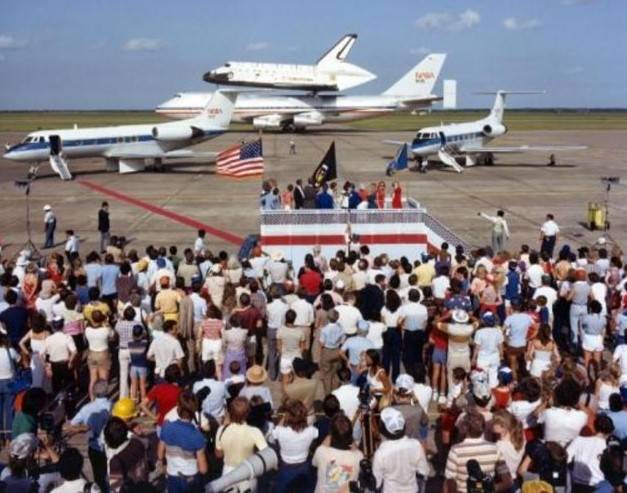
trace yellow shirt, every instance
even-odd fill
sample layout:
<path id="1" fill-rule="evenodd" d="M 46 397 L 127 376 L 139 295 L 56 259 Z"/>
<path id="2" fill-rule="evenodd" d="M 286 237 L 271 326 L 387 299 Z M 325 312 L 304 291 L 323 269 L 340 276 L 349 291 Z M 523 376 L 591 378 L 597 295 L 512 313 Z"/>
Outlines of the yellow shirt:
<path id="1" fill-rule="evenodd" d="M 155 308 L 163 313 L 164 320 L 178 320 L 179 304 L 181 300 L 181 296 L 177 291 L 167 288 L 169 289 L 162 289 L 157 295 L 155 301 Z"/>
<path id="2" fill-rule="evenodd" d="M 257 450 L 262 450 L 268 446 L 266 441 L 259 429 L 246 424 L 232 423 L 228 425 L 220 427 L 217 433 L 216 449 L 224 452 L 224 465 L 232 467 L 236 467 L 240 464 Z"/>
<path id="3" fill-rule="evenodd" d="M 92 315 L 94 311 L 99 310 L 108 318 L 110 314 L 110 308 L 106 303 L 102 302 L 95 303 L 90 303 L 83 307 L 83 315 L 86 321 L 91 325 L 93 325 Z"/>
<path id="4" fill-rule="evenodd" d="M 414 274 L 416 274 L 418 280 L 417 283 L 419 287 L 430 287 L 433 279 L 436 275 L 435 267 L 429 263 L 423 263 L 414 270 Z"/>

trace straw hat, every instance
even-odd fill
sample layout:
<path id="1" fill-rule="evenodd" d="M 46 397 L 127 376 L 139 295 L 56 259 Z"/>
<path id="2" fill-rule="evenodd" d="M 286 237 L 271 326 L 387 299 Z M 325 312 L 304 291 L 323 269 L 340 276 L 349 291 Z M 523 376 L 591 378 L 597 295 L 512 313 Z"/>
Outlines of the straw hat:
<path id="1" fill-rule="evenodd" d="M 263 367 L 258 365 L 254 365 L 247 370 L 246 374 L 246 378 L 250 383 L 255 384 L 260 384 L 264 382 L 267 378 L 267 372 Z"/>

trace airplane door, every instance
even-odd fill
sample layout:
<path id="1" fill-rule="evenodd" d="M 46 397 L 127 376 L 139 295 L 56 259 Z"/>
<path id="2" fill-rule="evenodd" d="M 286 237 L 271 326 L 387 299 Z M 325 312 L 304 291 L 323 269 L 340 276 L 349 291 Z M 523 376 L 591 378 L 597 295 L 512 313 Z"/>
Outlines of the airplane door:
<path id="1" fill-rule="evenodd" d="M 445 134 L 441 131 L 439 132 L 440 142 L 440 147 L 443 148 L 446 146 L 446 139 Z"/>
<path id="2" fill-rule="evenodd" d="M 62 142 L 60 136 L 56 135 L 51 135 L 49 136 L 50 148 L 50 155 L 55 156 L 59 156 L 62 152 Z"/>

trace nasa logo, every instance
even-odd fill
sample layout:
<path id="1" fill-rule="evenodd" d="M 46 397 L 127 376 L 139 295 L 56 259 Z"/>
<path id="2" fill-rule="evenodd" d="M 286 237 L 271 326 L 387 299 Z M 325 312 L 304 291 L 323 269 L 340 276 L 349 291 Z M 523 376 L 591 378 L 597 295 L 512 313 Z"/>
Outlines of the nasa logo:
<path id="1" fill-rule="evenodd" d="M 434 72 L 416 72 L 415 75 L 415 81 L 420 83 L 424 82 L 429 79 L 434 79 L 435 77 L 433 73 Z"/>

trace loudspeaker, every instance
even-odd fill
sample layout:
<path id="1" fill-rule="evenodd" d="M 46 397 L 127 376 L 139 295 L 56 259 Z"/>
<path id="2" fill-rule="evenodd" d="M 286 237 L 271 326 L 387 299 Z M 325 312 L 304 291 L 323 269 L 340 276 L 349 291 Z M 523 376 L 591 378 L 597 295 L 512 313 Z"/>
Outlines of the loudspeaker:
<path id="1" fill-rule="evenodd" d="M 277 469 L 278 465 L 278 457 L 275 451 L 270 447 L 266 448 L 250 456 L 241 464 L 237 468 L 225 475 L 209 483 L 205 489 L 205 493 L 217 493 L 225 491 L 230 487 L 239 482 L 256 478 L 262 475 L 268 471 Z"/>

